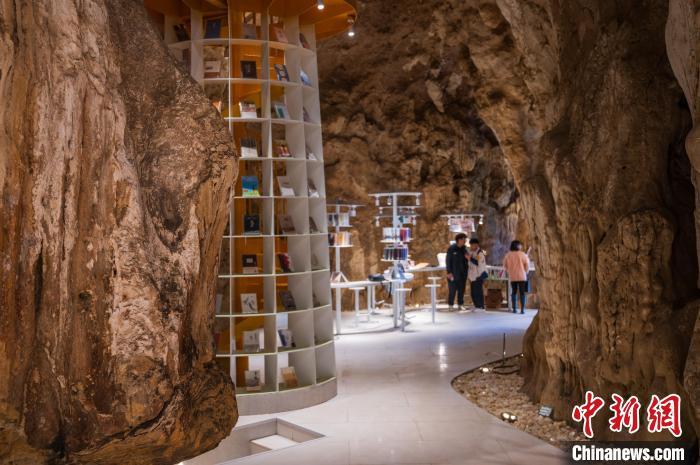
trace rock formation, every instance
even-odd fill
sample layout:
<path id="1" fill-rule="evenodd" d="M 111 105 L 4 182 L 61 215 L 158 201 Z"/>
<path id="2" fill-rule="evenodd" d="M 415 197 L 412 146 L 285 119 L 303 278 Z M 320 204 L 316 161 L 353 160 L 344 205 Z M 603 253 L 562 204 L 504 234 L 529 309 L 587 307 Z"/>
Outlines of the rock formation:
<path id="1" fill-rule="evenodd" d="M 492 132 L 477 115 L 469 83 L 470 69 L 461 56 L 464 47 L 448 35 L 443 21 L 436 21 L 432 13 L 437 2 L 391 1 L 359 2 L 359 32 L 353 40 L 343 35 L 320 44 L 319 60 L 328 199 L 340 198 L 365 203 L 367 207 L 359 210 L 353 240 L 357 247 L 343 252 L 343 261 L 352 278 L 361 279 L 371 272 L 381 272 L 381 231 L 371 219 L 377 210 L 368 194 L 382 191 L 405 190 L 424 192 L 422 207 L 410 251 L 417 262 L 436 263 L 436 254 L 445 250 L 450 237 L 445 220 L 439 215 L 463 211 L 485 212 L 485 224 L 478 231 L 492 263 L 498 263 L 517 232 L 518 220 L 517 192 L 498 143 Z"/>
<path id="2" fill-rule="evenodd" d="M 474 73 L 474 96 L 480 115 L 496 135 L 518 187 L 535 247 L 541 282 L 542 309 L 527 333 L 525 355 L 528 364 L 526 391 L 538 401 L 554 406 L 557 418 L 566 418 L 588 388 L 609 399 L 611 392 L 639 395 L 645 403 L 651 394 L 683 393 L 684 397 L 684 435 L 694 439 L 693 413 L 683 389 L 683 370 L 697 311 L 697 268 L 691 170 L 682 143 L 690 124 L 688 109 L 667 57 L 664 34 L 669 2 L 663 0 L 560 2 L 541 0 L 448 1 L 439 14 L 451 20 L 449 34 L 460 36 Z M 605 424 L 607 415 L 597 416 L 597 437 L 612 437 Z"/>
<path id="3" fill-rule="evenodd" d="M 220 241 L 224 226 L 229 190 L 235 176 L 233 152 L 226 128 L 197 85 L 177 66 L 150 25 L 141 2 L 129 0 L 41 1 L 0 2 L 0 247 L 0 462 L 17 464 L 62 463 L 107 464 L 171 464 L 214 447 L 229 432 L 237 417 L 232 383 L 227 375 L 213 368 L 212 303 Z"/>

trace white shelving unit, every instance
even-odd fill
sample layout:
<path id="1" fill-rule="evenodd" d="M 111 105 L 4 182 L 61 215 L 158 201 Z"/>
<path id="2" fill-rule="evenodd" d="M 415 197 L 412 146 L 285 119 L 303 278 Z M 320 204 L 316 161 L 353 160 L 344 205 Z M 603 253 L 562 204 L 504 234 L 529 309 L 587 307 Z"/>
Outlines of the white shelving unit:
<path id="1" fill-rule="evenodd" d="M 351 235 L 348 229 L 352 227 L 350 223 L 350 219 L 356 216 L 356 209 L 365 206 L 360 204 L 347 203 L 339 200 L 327 206 L 329 224 L 334 232 L 329 234 L 329 248 L 334 251 L 334 270 L 333 277 L 337 277 L 337 282 L 347 282 L 348 280 L 341 268 L 341 250 L 345 248 L 352 248 L 353 246 L 348 237 L 348 244 L 338 244 L 338 239 L 343 234 Z M 342 289 L 338 287 L 335 291 L 336 334 L 340 334 L 341 323 Z M 330 234 L 334 234 L 336 239 L 331 244 L 330 239 Z"/>
<path id="2" fill-rule="evenodd" d="M 382 243 L 386 244 L 385 251 L 387 247 L 400 248 L 405 248 L 406 252 L 405 258 L 389 257 L 382 258 L 382 262 L 386 262 L 391 264 L 389 272 L 393 276 L 399 265 L 408 262 L 408 244 L 411 240 L 411 237 L 403 239 L 398 231 L 406 225 L 416 225 L 418 214 L 416 210 L 420 208 L 420 198 L 422 194 L 418 192 L 391 192 L 385 193 L 370 194 L 375 198 L 375 205 L 378 213 L 374 216 L 375 226 L 382 227 L 388 222 L 395 232 L 390 239 L 382 239 Z M 400 313 L 405 310 L 403 301 L 404 297 L 397 292 L 397 287 L 402 288 L 405 281 L 401 278 L 396 279 L 392 277 L 392 301 L 394 324 L 394 328 L 398 327 L 398 321 Z"/>
<path id="3" fill-rule="evenodd" d="M 355 17 L 355 8 L 343 0 L 331 0 L 327 13 L 316 9 L 316 2 L 307 0 L 261 2 L 245 0 L 229 0 L 225 2 L 201 2 L 202 11 L 180 4 L 177 13 L 163 11 L 164 38 L 173 54 L 188 65 L 193 78 L 200 83 L 227 124 L 240 152 L 244 141 L 254 140 L 257 157 L 239 158 L 239 178 L 231 203 L 228 223 L 223 241 L 216 299 L 215 338 L 217 364 L 229 373 L 235 382 L 239 413 L 244 415 L 270 413 L 306 407 L 323 402 L 335 396 L 337 391 L 331 298 L 325 182 L 316 50 L 316 40 L 342 31 L 348 27 L 348 17 Z M 242 331 L 260 331 L 261 337 L 260 351 L 243 351 Z M 246 370 L 260 370 L 261 390 L 247 390 L 245 382 Z M 241 294 L 254 294 L 259 313 L 242 313 Z M 244 195 L 242 185 L 243 176 L 256 177 L 259 196 Z M 286 367 L 294 367 L 299 385 L 290 388 L 285 383 L 280 370 Z M 292 330 L 294 347 L 282 348 L 278 334 L 279 329 Z M 258 273 L 243 272 L 243 255 L 256 257 Z M 288 254 L 294 271 L 283 273 L 278 254 Z M 243 115 L 239 102 L 250 102 L 256 106 L 256 116 Z M 293 191 L 284 196 L 278 184 L 279 176 L 286 176 Z M 244 220 L 257 216 L 258 235 L 243 227 Z M 286 215 L 294 225 L 294 233 L 281 230 L 279 218 Z M 275 103 L 284 103 L 289 117 L 279 117 L 272 108 Z M 286 67 L 290 81 L 279 80 L 275 65 Z M 286 308 L 280 293 L 292 294 L 295 309 Z M 288 153 L 279 154 L 280 140 L 285 142 Z M 181 40 L 184 29 L 190 40 Z M 304 73 L 310 82 L 301 82 Z M 252 61 L 256 72 L 251 75 Z"/>

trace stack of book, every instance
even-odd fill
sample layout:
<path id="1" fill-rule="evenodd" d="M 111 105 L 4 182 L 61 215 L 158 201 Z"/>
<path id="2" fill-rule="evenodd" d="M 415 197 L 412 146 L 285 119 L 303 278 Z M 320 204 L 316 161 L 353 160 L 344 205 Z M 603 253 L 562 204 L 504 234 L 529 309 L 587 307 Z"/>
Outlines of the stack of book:
<path id="1" fill-rule="evenodd" d="M 383 251 L 383 260 L 393 260 L 397 261 L 402 260 L 408 260 L 408 247 L 404 246 L 392 246 L 388 247 L 385 247 Z"/>

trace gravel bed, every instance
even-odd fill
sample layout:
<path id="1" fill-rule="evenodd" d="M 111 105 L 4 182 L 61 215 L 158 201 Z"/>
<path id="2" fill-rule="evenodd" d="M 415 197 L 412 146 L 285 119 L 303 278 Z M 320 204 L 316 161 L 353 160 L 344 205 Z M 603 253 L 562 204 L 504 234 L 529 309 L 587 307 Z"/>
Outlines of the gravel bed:
<path id="1" fill-rule="evenodd" d="M 489 372 L 485 373 L 478 369 L 459 376 L 453 380 L 452 385 L 455 390 L 480 407 L 500 419 L 502 412 L 514 413 L 518 419 L 511 425 L 552 444 L 562 449 L 566 449 L 566 441 L 585 441 L 583 434 L 562 421 L 556 421 L 538 414 L 539 406 L 532 403 L 528 397 L 521 391 L 524 381 L 518 372 L 510 374 L 499 374 L 494 372 L 493 368 L 502 362 L 483 365 L 489 368 Z M 520 356 L 505 360 L 506 365 L 511 365 L 515 368 L 501 370 L 506 371 L 517 370 L 520 360 Z"/>

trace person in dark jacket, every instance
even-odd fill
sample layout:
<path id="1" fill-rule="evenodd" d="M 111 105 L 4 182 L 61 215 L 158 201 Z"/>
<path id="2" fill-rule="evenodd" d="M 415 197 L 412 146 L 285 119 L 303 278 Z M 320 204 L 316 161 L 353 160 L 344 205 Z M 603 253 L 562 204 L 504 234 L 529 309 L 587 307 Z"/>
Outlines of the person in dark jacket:
<path id="1" fill-rule="evenodd" d="M 455 236 L 455 243 L 448 248 L 446 255 L 446 267 L 449 291 L 448 298 L 449 312 L 454 309 L 455 294 L 461 311 L 464 304 L 464 296 L 468 272 L 468 265 L 466 243 L 467 236 L 463 233 L 460 233 Z"/>

